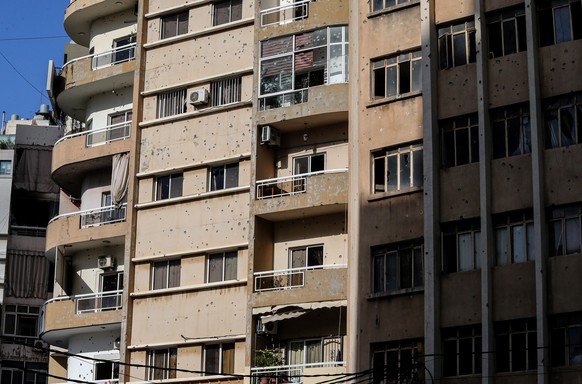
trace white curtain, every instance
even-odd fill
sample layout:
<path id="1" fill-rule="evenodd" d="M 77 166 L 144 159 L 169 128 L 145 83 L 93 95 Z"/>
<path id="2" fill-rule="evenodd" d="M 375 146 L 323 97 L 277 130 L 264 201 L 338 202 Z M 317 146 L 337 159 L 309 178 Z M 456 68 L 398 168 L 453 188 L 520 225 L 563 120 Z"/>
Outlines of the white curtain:
<path id="1" fill-rule="evenodd" d="M 128 187 L 129 153 L 115 154 L 112 159 L 111 195 L 112 202 L 115 206 L 119 206 L 123 201 L 126 195 Z"/>
<path id="2" fill-rule="evenodd" d="M 8 296 L 23 298 L 35 298 L 46 299 L 48 289 L 49 263 L 42 252 L 8 250 L 7 259 L 6 291 Z"/>

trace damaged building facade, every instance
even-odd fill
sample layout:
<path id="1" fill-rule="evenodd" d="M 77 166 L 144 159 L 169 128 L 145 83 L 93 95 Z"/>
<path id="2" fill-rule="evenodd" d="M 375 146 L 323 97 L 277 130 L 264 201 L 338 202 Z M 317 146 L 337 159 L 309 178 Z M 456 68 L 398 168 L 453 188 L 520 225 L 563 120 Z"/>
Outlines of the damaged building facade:
<path id="1" fill-rule="evenodd" d="M 578 0 L 511 1 L 393 0 L 194 0 L 72 0 L 65 13 L 65 28 L 76 44 L 66 48 L 67 61 L 51 82 L 55 108 L 66 117 L 68 131 L 55 145 L 51 175 L 61 188 L 60 211 L 48 226 L 46 256 L 55 264 L 54 297 L 44 305 L 42 339 L 53 347 L 49 371 L 56 376 L 92 382 L 294 382 L 316 383 L 323 381 L 510 383 L 576 383 L 582 374 L 581 242 L 581 176 L 582 78 L 578 75 L 582 56 L 582 3 Z"/>

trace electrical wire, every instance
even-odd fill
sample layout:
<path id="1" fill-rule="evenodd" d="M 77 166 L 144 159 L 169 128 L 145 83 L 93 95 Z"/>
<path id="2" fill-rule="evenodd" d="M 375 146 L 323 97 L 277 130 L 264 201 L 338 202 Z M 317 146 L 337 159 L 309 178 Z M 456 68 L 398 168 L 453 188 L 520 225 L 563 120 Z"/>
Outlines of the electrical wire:
<path id="1" fill-rule="evenodd" d="M 40 94 L 41 98 L 46 98 L 44 99 L 49 100 L 48 97 L 43 94 L 43 92 L 33 85 L 8 59 L 0 50 L 0 56 L 2 56 L 6 62 L 10 65 L 17 74 L 27 83 Z"/>

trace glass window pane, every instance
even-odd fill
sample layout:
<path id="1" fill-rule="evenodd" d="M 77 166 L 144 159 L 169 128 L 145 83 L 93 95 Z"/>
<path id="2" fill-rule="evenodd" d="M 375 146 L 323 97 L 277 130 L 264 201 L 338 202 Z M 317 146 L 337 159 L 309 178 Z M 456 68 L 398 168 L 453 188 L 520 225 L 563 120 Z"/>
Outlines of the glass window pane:
<path id="1" fill-rule="evenodd" d="M 504 50 L 505 55 L 511 54 L 517 52 L 517 37 L 516 35 L 515 20 L 511 19 L 503 22 L 503 28 Z"/>
<path id="2" fill-rule="evenodd" d="M 423 257 L 421 248 L 414 248 L 413 252 L 414 258 L 413 263 L 414 261 L 414 287 L 422 287 L 424 278 L 423 273 Z"/>
<path id="3" fill-rule="evenodd" d="M 482 252 L 481 243 L 481 236 L 480 232 L 475 232 L 474 236 L 475 246 L 475 268 L 480 270 L 481 266 L 481 256 Z"/>
<path id="4" fill-rule="evenodd" d="M 236 280 L 237 278 L 237 252 L 235 251 L 230 251 L 232 252 L 227 252 L 225 255 L 225 263 L 224 280 Z"/>
<path id="5" fill-rule="evenodd" d="M 374 265 L 373 267 L 374 271 L 373 288 L 374 292 L 383 292 L 385 289 L 385 283 L 384 278 L 385 274 L 384 263 L 384 253 L 374 255 Z"/>
<path id="6" fill-rule="evenodd" d="M 217 166 L 219 167 L 215 167 L 211 168 L 210 173 L 210 189 L 211 191 L 220 190 L 224 189 L 224 170 L 225 172 L 224 166 Z"/>
<path id="7" fill-rule="evenodd" d="M 525 236 L 524 229 L 523 225 L 511 226 L 512 244 L 512 254 L 514 263 L 520 263 L 526 261 L 525 248 L 524 250 L 525 240 Z"/>
<path id="8" fill-rule="evenodd" d="M 413 187 L 423 187 L 423 150 L 417 150 L 413 152 Z"/>
<path id="9" fill-rule="evenodd" d="M 397 260 L 398 256 L 398 252 L 390 252 L 386 255 L 386 259 L 387 264 L 386 269 L 387 288 L 389 291 L 398 290 L 398 262 Z"/>
<path id="10" fill-rule="evenodd" d="M 420 60 L 414 60 L 412 63 L 412 87 L 411 91 L 414 91 L 421 90 L 422 86 L 422 61 Z"/>
<path id="11" fill-rule="evenodd" d="M 181 174 L 175 174 L 177 175 L 172 175 L 170 181 L 170 198 L 172 198 L 182 196 L 183 180 L 183 175 Z"/>
<path id="12" fill-rule="evenodd" d="M 554 8 L 555 35 L 555 44 L 568 41 L 572 40 L 571 39 L 571 34 L 570 13 L 568 5 L 558 8 Z"/>
<path id="13" fill-rule="evenodd" d="M 223 280 L 223 253 L 219 254 L 211 255 L 209 256 L 208 271 L 208 282 L 219 282 Z"/>
<path id="14" fill-rule="evenodd" d="M 410 152 L 405 152 L 400 154 L 400 189 L 405 189 L 411 187 L 411 165 Z"/>
<path id="15" fill-rule="evenodd" d="M 233 164 L 229 164 L 225 166 L 226 178 L 225 183 L 225 187 L 228 188 L 238 187 L 239 173 L 239 166 L 238 162 Z"/>
<path id="16" fill-rule="evenodd" d="M 204 364 L 206 374 L 216 374 L 220 373 L 219 367 L 220 357 L 220 345 L 206 345 L 205 348 L 205 366 Z"/>
<path id="17" fill-rule="evenodd" d="M 508 259 L 508 241 L 507 228 L 503 227 L 495 230 L 496 238 L 496 261 L 497 265 L 503 265 L 508 264 L 509 260 Z"/>
<path id="18" fill-rule="evenodd" d="M 374 158 L 374 179 L 373 181 L 374 185 L 373 187 L 374 193 L 378 193 L 385 192 L 385 177 L 386 173 L 385 166 L 385 157 Z"/>
<path id="19" fill-rule="evenodd" d="M 454 66 L 458 66 L 463 65 L 467 63 L 466 39 L 465 33 L 460 33 L 462 34 L 457 34 L 453 36 L 454 58 L 453 57 L 454 62 Z"/>
<path id="20" fill-rule="evenodd" d="M 550 232 L 549 236 L 550 238 L 550 255 L 552 256 L 563 255 L 563 241 L 562 224 L 562 220 L 555 220 L 550 223 Z"/>
<path id="21" fill-rule="evenodd" d="M 323 246 L 318 246 L 314 247 L 309 247 L 307 252 L 308 262 L 308 266 L 319 266 L 323 265 Z"/>
<path id="22" fill-rule="evenodd" d="M 532 223 L 527 223 L 526 228 L 526 232 L 527 240 L 526 244 L 527 250 L 527 260 L 535 260 L 535 241 L 534 224 Z"/>
<path id="23" fill-rule="evenodd" d="M 396 155 L 392 155 L 387 158 L 388 163 L 387 182 L 387 186 L 388 192 L 398 191 L 398 159 Z"/>
<path id="24" fill-rule="evenodd" d="M 516 334 L 511 334 L 511 371 L 522 371 L 527 369 L 526 361 L 527 354 L 526 345 L 526 333 L 520 333 Z"/>
<path id="25" fill-rule="evenodd" d="M 400 284 L 399 288 L 412 288 L 412 272 L 413 274 L 412 250 L 410 249 L 400 250 Z"/>
<path id="26" fill-rule="evenodd" d="M 397 67 L 395 66 L 391 66 L 386 69 L 387 75 L 386 83 L 387 93 L 387 97 L 390 97 L 395 96 L 398 94 L 397 89 Z"/>
<path id="27" fill-rule="evenodd" d="M 566 254 L 571 254 L 580 252 L 580 220 L 577 216 L 576 218 L 566 220 Z"/>
<path id="28" fill-rule="evenodd" d="M 458 239 L 459 265 L 459 271 L 465 271 L 474 269 L 473 257 L 474 253 L 473 250 L 472 237 L 472 233 L 466 233 L 462 234 L 459 234 Z"/>

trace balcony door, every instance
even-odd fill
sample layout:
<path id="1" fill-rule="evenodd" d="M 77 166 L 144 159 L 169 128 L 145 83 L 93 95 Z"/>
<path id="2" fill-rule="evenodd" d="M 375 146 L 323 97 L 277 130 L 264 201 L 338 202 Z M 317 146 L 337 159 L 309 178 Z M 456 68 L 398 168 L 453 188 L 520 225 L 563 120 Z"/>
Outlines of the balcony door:
<path id="1" fill-rule="evenodd" d="M 325 169 L 325 154 L 312 154 L 314 155 L 305 156 L 294 158 L 294 163 L 293 174 L 298 175 L 305 174 L 322 171 Z M 297 193 L 298 192 L 305 192 L 306 187 L 304 178 L 300 178 L 293 181 L 293 191 Z"/>
<path id="2" fill-rule="evenodd" d="M 135 34 L 130 36 L 127 36 L 114 41 L 114 63 L 118 63 L 134 59 L 135 55 L 135 47 L 127 47 L 131 44 L 136 43 L 136 38 Z"/>
<path id="3" fill-rule="evenodd" d="M 108 272 L 101 274 L 101 283 L 100 292 L 102 293 L 118 291 L 123 291 L 123 272 Z M 121 307 L 121 294 L 111 294 L 109 295 L 102 296 L 101 301 L 101 310 L 111 310 L 116 309 Z"/>

